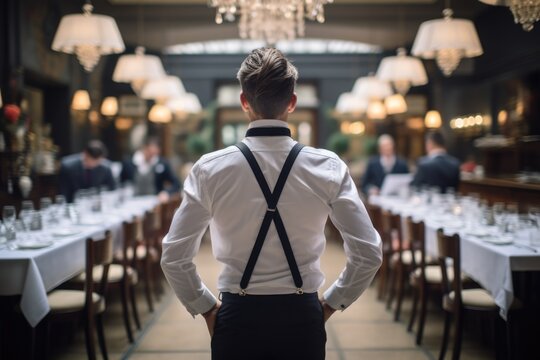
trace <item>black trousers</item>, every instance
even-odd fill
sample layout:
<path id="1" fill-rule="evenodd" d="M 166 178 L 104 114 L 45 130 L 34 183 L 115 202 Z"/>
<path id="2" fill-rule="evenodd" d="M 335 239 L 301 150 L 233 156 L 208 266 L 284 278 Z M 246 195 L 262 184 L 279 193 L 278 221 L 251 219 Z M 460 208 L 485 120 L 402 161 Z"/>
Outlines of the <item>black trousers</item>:
<path id="1" fill-rule="evenodd" d="M 211 341 L 212 360 L 325 360 L 326 333 L 324 323 L 322 307 L 318 299 L 317 293 L 297 295 L 253 295 L 241 296 L 229 293 L 222 293 L 222 306 L 218 311 L 214 334 Z"/>

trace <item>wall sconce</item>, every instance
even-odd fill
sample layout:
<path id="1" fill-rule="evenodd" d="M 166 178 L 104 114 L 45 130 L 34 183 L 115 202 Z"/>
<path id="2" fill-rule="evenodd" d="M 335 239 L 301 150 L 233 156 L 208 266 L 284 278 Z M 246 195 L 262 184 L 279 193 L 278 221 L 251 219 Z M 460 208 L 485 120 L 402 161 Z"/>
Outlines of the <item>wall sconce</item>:
<path id="1" fill-rule="evenodd" d="M 80 89 L 75 92 L 72 100 L 71 107 L 73 110 L 77 110 L 84 111 L 89 110 L 91 106 L 91 103 L 89 94 L 87 90 Z"/>
<path id="2" fill-rule="evenodd" d="M 424 119 L 424 123 L 425 127 L 429 129 L 433 129 L 440 128 L 442 125 L 442 119 L 440 113 L 436 110 L 432 110 L 427 112 Z"/>

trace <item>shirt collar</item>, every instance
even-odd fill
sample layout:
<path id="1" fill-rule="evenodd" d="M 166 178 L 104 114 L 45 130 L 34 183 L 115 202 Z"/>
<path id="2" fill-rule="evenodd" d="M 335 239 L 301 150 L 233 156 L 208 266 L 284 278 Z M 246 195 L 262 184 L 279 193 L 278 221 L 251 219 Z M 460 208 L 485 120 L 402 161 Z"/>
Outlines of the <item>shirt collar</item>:
<path id="1" fill-rule="evenodd" d="M 249 129 L 253 128 L 266 127 L 284 127 L 288 128 L 288 126 L 287 122 L 281 120 L 269 119 L 264 119 L 260 120 L 251 121 L 248 127 Z"/>
<path id="2" fill-rule="evenodd" d="M 433 149 L 428 155 L 429 158 L 434 158 L 434 157 L 446 154 L 446 150 L 442 149 Z"/>

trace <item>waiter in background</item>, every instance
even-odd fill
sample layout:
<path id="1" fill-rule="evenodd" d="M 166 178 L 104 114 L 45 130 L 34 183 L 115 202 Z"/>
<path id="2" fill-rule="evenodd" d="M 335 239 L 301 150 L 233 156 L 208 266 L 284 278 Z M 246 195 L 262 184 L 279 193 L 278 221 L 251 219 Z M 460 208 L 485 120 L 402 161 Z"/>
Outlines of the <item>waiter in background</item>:
<path id="1" fill-rule="evenodd" d="M 345 309 L 358 298 L 369 285 L 381 263 L 381 241 L 368 216 L 346 165 L 332 152 L 300 145 L 291 138 L 287 123 L 288 114 L 294 111 L 297 99 L 294 91 L 298 71 L 277 49 L 261 48 L 253 51 L 243 62 L 237 76 L 242 88 L 241 103 L 250 123 L 245 139 L 237 145 L 205 155 L 194 165 L 185 183 L 185 197 L 163 242 L 162 268 L 170 284 L 183 304 L 192 315 L 203 314 L 212 338 L 212 359 L 274 359 L 278 360 L 299 359 L 321 360 L 325 358 L 326 333 L 324 323 L 334 311 Z M 342 273 L 319 300 L 317 292 L 324 283 L 324 276 L 320 268 L 320 260 L 325 248 L 324 228 L 328 215 L 342 233 L 347 261 Z M 193 261 L 209 224 L 214 256 L 224 265 L 218 281 L 221 304 L 200 279 Z"/>

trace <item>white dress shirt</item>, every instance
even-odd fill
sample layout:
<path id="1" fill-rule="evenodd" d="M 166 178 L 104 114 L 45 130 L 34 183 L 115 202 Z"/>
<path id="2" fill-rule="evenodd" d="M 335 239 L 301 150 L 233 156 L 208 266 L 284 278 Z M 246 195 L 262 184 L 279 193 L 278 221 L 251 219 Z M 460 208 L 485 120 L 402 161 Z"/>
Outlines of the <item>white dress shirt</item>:
<path id="1" fill-rule="evenodd" d="M 267 208 L 267 204 L 251 169 L 238 147 L 231 146 L 203 156 L 193 167 L 184 185 L 185 197 L 173 220 L 169 232 L 163 241 L 162 267 L 168 281 L 181 301 L 192 315 L 206 312 L 216 303 L 216 299 L 201 280 L 192 260 L 198 251 L 203 234 L 209 224 L 214 257 L 224 265 L 218 280 L 218 291 L 239 293 L 241 278 Z M 334 309 L 344 309 L 354 302 L 369 285 L 382 261 L 381 241 L 370 220 L 346 165 L 332 152 L 305 146 L 300 153 L 291 170 L 277 207 L 283 220 L 303 281 L 303 292 L 317 292 L 326 280 L 320 269 L 320 259 L 325 247 L 324 229 L 328 215 L 343 237 L 347 263 L 341 275 L 324 294 L 325 301 Z M 293 294 L 296 289 L 275 227 L 272 223 L 246 291 L 248 295 L 279 294 Z M 296 142 L 288 136 L 271 137 L 247 137 L 243 141 L 254 154 L 271 189 L 273 188 L 288 154 Z M 287 126 L 286 122 L 275 120 L 256 120 L 249 127 Z"/>

